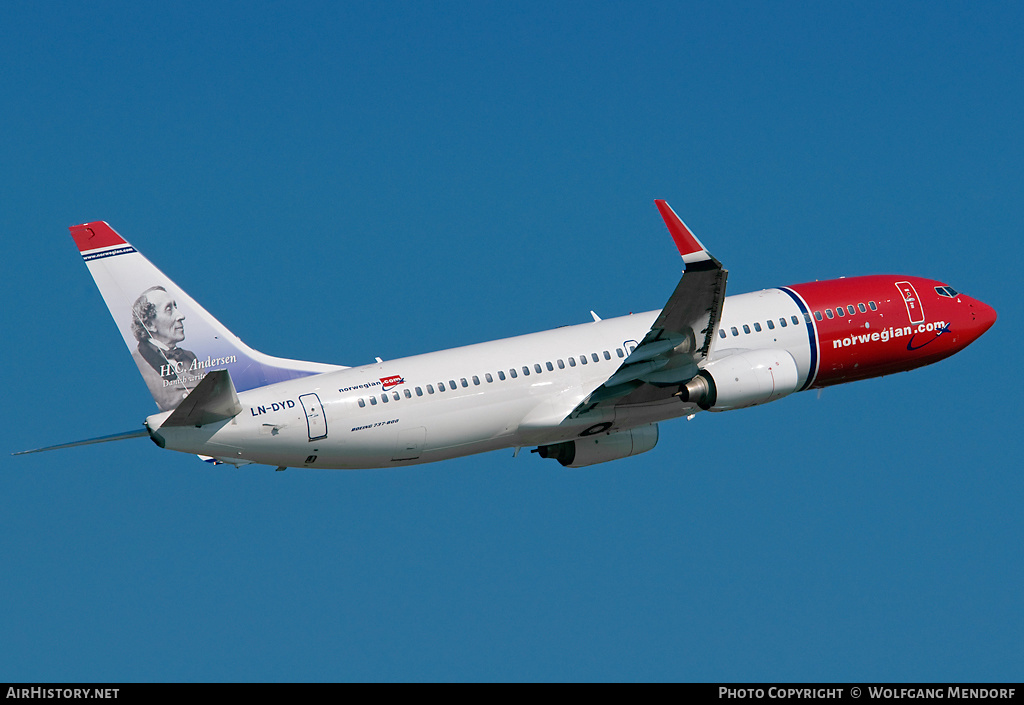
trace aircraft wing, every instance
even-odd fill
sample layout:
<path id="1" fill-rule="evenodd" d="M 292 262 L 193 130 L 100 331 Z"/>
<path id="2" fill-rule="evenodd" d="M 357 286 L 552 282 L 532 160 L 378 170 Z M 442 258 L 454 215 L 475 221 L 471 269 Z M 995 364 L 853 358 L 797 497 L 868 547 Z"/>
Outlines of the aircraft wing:
<path id="1" fill-rule="evenodd" d="M 699 371 L 698 364 L 707 357 L 721 319 L 726 287 L 727 271 L 705 248 L 664 200 L 655 200 L 656 204 L 675 242 L 685 264 L 683 275 L 662 311 L 639 345 L 631 351 L 617 370 L 574 409 L 567 418 L 576 418 L 600 407 L 641 405 L 671 401 L 681 385 L 688 381 Z"/>

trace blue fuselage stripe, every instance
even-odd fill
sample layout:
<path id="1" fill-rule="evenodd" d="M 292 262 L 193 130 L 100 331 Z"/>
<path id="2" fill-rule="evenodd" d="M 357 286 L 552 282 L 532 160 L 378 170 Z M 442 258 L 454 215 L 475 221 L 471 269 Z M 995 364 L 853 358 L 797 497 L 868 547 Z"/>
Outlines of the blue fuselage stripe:
<path id="1" fill-rule="evenodd" d="M 797 305 L 806 321 L 808 322 L 807 329 L 809 341 L 810 357 L 810 363 L 807 377 L 804 383 L 798 391 L 803 391 L 810 387 L 816 377 L 818 364 L 818 350 L 815 319 L 810 313 L 803 301 L 796 293 L 787 287 L 779 287 L 779 289 L 789 295 Z"/>

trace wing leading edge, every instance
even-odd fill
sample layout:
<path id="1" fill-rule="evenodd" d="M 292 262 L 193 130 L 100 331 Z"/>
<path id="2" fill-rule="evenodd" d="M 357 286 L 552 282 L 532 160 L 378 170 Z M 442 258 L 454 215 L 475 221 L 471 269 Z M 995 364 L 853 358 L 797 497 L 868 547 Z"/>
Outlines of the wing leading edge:
<path id="1" fill-rule="evenodd" d="M 601 407 L 641 405 L 671 401 L 680 386 L 699 372 L 698 364 L 706 359 L 721 318 L 726 288 L 727 271 L 707 250 L 665 201 L 660 199 L 655 202 L 682 257 L 685 267 L 682 277 L 659 316 L 638 346 L 629 354 L 620 367 L 569 414 L 568 418 L 575 418 Z"/>

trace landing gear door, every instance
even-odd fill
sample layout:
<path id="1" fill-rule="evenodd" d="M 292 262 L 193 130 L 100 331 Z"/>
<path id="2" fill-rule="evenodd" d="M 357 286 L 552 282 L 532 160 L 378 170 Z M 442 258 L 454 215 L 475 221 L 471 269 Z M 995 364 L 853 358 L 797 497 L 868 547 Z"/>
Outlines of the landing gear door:
<path id="1" fill-rule="evenodd" d="M 308 435 L 309 441 L 319 440 L 327 437 L 327 426 L 326 419 L 322 405 L 317 394 L 313 393 L 298 396 L 299 400 L 302 405 L 307 419 Z"/>
<path id="2" fill-rule="evenodd" d="M 906 281 L 896 282 L 896 286 L 900 292 L 906 306 L 910 323 L 915 324 L 922 323 L 925 319 L 922 305 L 919 297 L 915 289 L 911 283 Z"/>

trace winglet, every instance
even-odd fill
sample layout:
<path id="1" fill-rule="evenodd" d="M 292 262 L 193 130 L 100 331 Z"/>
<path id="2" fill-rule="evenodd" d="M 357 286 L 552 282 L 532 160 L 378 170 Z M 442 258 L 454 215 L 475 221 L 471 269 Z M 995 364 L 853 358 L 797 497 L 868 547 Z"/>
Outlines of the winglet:
<path id="1" fill-rule="evenodd" d="M 662 216 L 675 243 L 686 265 L 707 261 L 718 262 L 710 254 L 703 245 L 682 221 L 665 200 L 655 199 L 655 203 Z"/>
<path id="2" fill-rule="evenodd" d="M 231 418 L 239 413 L 242 409 L 229 373 L 226 369 L 209 372 L 161 425 L 169 427 L 182 426 L 199 426 Z"/>

